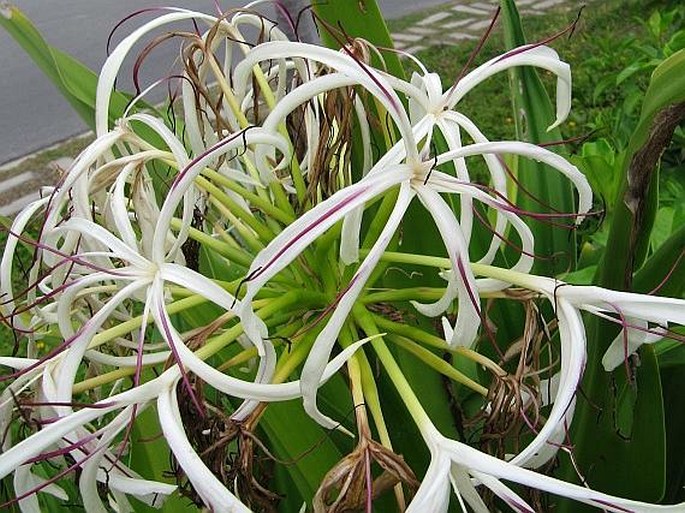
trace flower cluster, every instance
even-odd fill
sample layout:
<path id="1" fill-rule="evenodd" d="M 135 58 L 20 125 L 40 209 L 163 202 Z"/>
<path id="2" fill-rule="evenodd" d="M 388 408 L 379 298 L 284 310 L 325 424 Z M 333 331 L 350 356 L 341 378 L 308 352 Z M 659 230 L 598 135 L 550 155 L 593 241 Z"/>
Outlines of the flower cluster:
<path id="1" fill-rule="evenodd" d="M 368 341 L 407 406 L 432 456 L 431 464 L 407 511 L 447 511 L 450 482 L 463 510 L 488 511 L 478 489 L 484 485 L 516 511 L 534 510 L 501 480 L 518 483 L 615 511 L 680 510 L 620 499 L 538 474 L 532 471 L 551 460 L 566 438 L 587 356 L 581 310 L 622 322 L 630 345 L 620 336 L 605 357 L 604 365 L 612 368 L 671 323 L 685 324 L 685 301 L 560 284 L 557 280 L 531 275 L 536 243 L 510 193 L 506 154 L 540 161 L 567 178 L 577 191 L 578 206 L 571 214 L 579 223 L 592 207 L 592 193 L 583 173 L 557 154 L 525 142 L 491 141 L 458 109 L 459 101 L 484 79 L 515 66 L 537 66 L 557 76 L 557 126 L 570 109 L 571 70 L 549 46 L 524 46 L 488 61 L 444 91 L 439 78 L 416 61 L 419 71 L 407 82 L 371 64 L 379 58 L 365 41 L 348 41 L 341 52 L 288 39 L 277 24 L 249 9 L 218 17 L 181 9 L 167 9 L 122 40 L 103 66 L 97 88 L 96 139 L 71 165 L 56 188 L 15 217 L 0 265 L 1 314 L 18 335 L 22 356 L 1 357 L 0 364 L 11 368 L 0 401 L 0 423 L 3 433 L 0 478 L 14 472 L 15 499 L 23 511 L 39 511 L 38 491 L 67 499 L 58 481 L 72 470 L 80 468 L 78 486 L 86 511 L 106 511 L 105 498 L 119 511 L 132 511 L 129 495 L 158 508 L 177 487 L 143 478 L 125 463 L 133 430 L 145 409 L 155 408 L 165 441 L 192 486 L 195 500 L 215 512 L 248 511 L 253 497 L 212 467 L 201 452 L 189 419 L 212 416 L 253 429 L 269 403 L 300 398 L 307 414 L 324 428 L 346 430 L 341 421 L 321 412 L 316 398 L 322 386 L 346 364 L 355 404 L 367 404 L 383 444 L 372 441 L 363 407 L 356 414 L 362 456 L 370 450 L 398 482 L 413 483 L 413 474 L 393 452 L 366 354 L 360 347 Z M 560 347 L 547 419 L 523 448 L 505 458 L 488 455 L 438 432 L 385 344 L 380 308 L 373 309 L 373 286 L 381 277 L 407 212 L 415 201 L 445 243 L 445 287 L 404 291 L 422 316 L 452 318 L 437 346 L 505 374 L 502 369 L 475 350 L 478 337 L 488 328 L 481 297 L 505 296 L 515 288 L 548 300 L 556 316 Z M 198 31 L 171 35 L 182 39 L 182 73 L 157 82 L 131 100 L 122 115 L 115 118 L 114 84 L 123 63 L 140 40 L 161 27 L 193 19 Z M 169 116 L 143 104 L 148 90 L 166 83 L 176 87 Z M 473 262 L 474 211 L 493 234 L 486 251 Z M 32 249 L 28 285 L 16 288 L 13 271 L 20 246 Z M 492 266 L 508 239 L 518 240 L 518 255 L 510 268 Z M 487 183 L 473 181 L 466 160 L 474 156 L 483 158 Z M 486 397 L 488 388 L 451 367 L 447 374 Z M 443 368 L 419 341 L 402 339 L 435 368 Z M 50 459 L 60 469 L 47 477 L 33 468 Z M 363 468 L 348 459 L 330 479 L 353 479 L 340 469 Z M 211 403 L 203 384 L 226 396 Z M 359 505 L 359 497 L 347 497 L 347 505 Z"/>

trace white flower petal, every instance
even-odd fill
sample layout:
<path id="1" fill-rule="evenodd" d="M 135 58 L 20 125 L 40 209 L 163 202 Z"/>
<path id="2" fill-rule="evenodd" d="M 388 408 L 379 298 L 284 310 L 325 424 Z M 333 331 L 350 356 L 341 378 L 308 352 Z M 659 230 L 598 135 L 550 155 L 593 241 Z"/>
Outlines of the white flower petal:
<path id="1" fill-rule="evenodd" d="M 160 425 L 162 429 L 167 442 L 180 466 L 205 504 L 215 513 L 250 513 L 250 510 L 231 493 L 214 475 L 205 465 L 190 443 L 185 433 L 178 405 L 175 386 L 166 392 L 160 395 L 157 404 Z"/>
<path id="2" fill-rule="evenodd" d="M 480 323 L 479 305 L 473 303 L 478 296 L 474 277 L 469 264 L 469 258 L 467 244 L 454 213 L 438 193 L 425 186 L 419 189 L 419 197 L 436 224 L 446 247 L 452 267 L 447 287 L 441 299 L 432 305 L 425 305 L 412 301 L 413 306 L 425 315 L 436 316 L 443 313 L 454 299 L 458 297 L 458 313 L 452 339 L 447 341 L 453 347 L 457 346 L 470 347 L 476 338 Z"/>
<path id="3" fill-rule="evenodd" d="M 147 33 L 157 28 L 174 22 L 192 19 L 202 19 L 211 24 L 215 22 L 216 18 L 205 14 L 188 10 L 175 8 L 168 8 L 171 12 L 154 19 L 134 31 L 120 42 L 105 61 L 100 72 L 96 93 L 96 134 L 99 138 L 107 133 L 109 129 L 108 123 L 109 103 L 116 79 L 124 60 L 134 45 Z"/>
<path id="4" fill-rule="evenodd" d="M 323 426 L 331 429 L 340 428 L 339 423 L 322 414 L 319 410 L 316 401 L 316 393 L 321 384 L 321 379 L 324 369 L 341 328 L 368 279 L 393 236 L 415 194 L 407 181 L 401 185 L 395 206 L 386 224 L 375 243 L 342 294 L 337 300 L 337 305 L 331 317 L 321 332 L 317 337 L 308 356 L 301 373 L 301 386 L 304 409 L 314 420 Z"/>
<path id="5" fill-rule="evenodd" d="M 419 488 L 407 508 L 405 513 L 447 513 L 449 504 L 449 475 L 451 463 L 450 459 L 448 455 L 438 452 L 432 455 L 431 461 Z"/>
<path id="6" fill-rule="evenodd" d="M 447 152 L 440 155 L 437 160 L 438 165 L 454 160 L 455 158 L 487 154 L 512 154 L 522 156 L 542 162 L 554 168 L 567 177 L 574 185 L 579 195 L 578 215 L 576 219 L 576 223 L 582 222 L 584 214 L 588 213 L 592 205 L 592 191 L 586 177 L 574 166 L 560 156 L 544 148 L 533 144 L 522 142 L 490 142 L 486 143 L 476 143 L 466 146 L 461 149 Z"/>
<path id="7" fill-rule="evenodd" d="M 557 116 L 555 121 L 547 130 L 553 129 L 564 121 L 570 112 L 571 102 L 571 77 L 570 66 L 566 63 L 561 61 L 556 51 L 549 47 L 541 46 L 525 45 L 525 46 L 514 49 L 503 55 L 496 57 L 476 68 L 465 76 L 450 90 L 445 95 L 445 100 L 451 109 L 467 93 L 477 85 L 498 72 L 517 66 L 536 66 L 554 73 L 557 77 L 557 85 L 556 106 Z"/>

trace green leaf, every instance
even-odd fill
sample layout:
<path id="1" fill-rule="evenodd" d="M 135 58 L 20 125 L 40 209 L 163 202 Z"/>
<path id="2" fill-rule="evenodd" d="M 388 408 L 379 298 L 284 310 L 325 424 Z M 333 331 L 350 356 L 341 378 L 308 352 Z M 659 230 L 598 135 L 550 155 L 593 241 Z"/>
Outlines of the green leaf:
<path id="1" fill-rule="evenodd" d="M 555 113 L 545 88 L 536 71 L 529 67 L 518 67 L 510 70 L 510 84 L 517 139 L 534 143 L 557 141 L 562 139 L 560 131 L 556 129 L 550 131 L 546 129 L 554 122 Z M 549 211 L 549 205 L 562 212 L 575 212 L 575 207 L 572 186 L 566 178 L 550 170 L 543 164 L 526 159 L 518 158 L 514 167 L 519 181 L 526 192 L 518 190 L 517 203 L 524 210 L 535 212 Z M 575 267 L 576 251 L 574 235 L 555 226 L 532 220 L 529 224 L 532 228 L 536 243 L 536 253 L 544 258 L 537 260 L 533 271 L 539 274 L 555 274 Z M 501 0 L 505 47 L 509 50 L 525 44 L 526 40 L 519 15 L 513 0 Z"/>
<path id="2" fill-rule="evenodd" d="M 374 45 L 381 47 L 392 48 L 393 43 L 385 21 L 377 4 L 376 0 L 364 0 L 357 2 L 342 2 L 338 1 L 318 2 L 313 2 L 315 12 L 324 23 L 320 23 L 319 30 L 323 44 L 331 48 L 339 48 L 341 40 L 339 33 L 341 29 L 350 37 L 362 37 Z M 404 70 L 397 54 L 388 52 L 383 55 L 384 61 L 388 72 L 399 77 L 404 77 Z M 380 62 L 374 62 L 374 65 L 380 65 Z"/>
<path id="3" fill-rule="evenodd" d="M 658 502 L 663 497 L 665 477 L 665 429 L 663 399 L 657 361 L 652 347 L 643 347 L 640 356 L 640 365 L 636 368 L 633 380 L 628 380 L 625 368 L 621 367 L 612 374 L 604 373 L 593 382 L 593 404 L 585 408 L 586 415 L 576 417 L 571 437 L 574 443 L 574 459 L 588 486 L 593 489 L 620 496 L 650 502 Z M 563 500 L 555 510 L 559 513 L 595 512 L 594 508 Z M 562 479 L 574 480 L 575 475 L 568 458 L 562 457 Z M 577 420 L 583 420 L 582 429 L 577 428 Z"/>
<path id="4" fill-rule="evenodd" d="M 293 463 L 285 465 L 286 470 L 297 490 L 290 490 L 289 494 L 298 493 L 304 502 L 311 500 L 326 472 L 342 458 L 342 453 L 333 442 L 328 433 L 312 421 L 302 408 L 300 400 L 281 403 L 271 403 L 266 409 L 260 421 L 259 425 L 266 433 L 269 440 L 269 445 L 275 456 L 282 460 Z"/>
<path id="5" fill-rule="evenodd" d="M 572 163 L 582 169 L 590 184 L 594 193 L 603 198 L 611 199 L 616 197 L 621 180 L 620 156 L 607 139 L 601 139 L 583 144 L 580 155 L 573 155 L 568 158 Z"/>
<path id="6" fill-rule="evenodd" d="M 644 293 L 655 291 L 661 296 L 681 297 L 685 289 L 685 225 L 681 225 L 679 229 L 672 234 L 645 263 L 641 269 L 636 273 L 633 282 L 634 290 Z"/>
<path id="7" fill-rule="evenodd" d="M 667 464 L 666 468 L 667 484 L 664 500 L 668 503 L 682 502 L 685 498 L 685 467 L 682 456 L 685 451 L 685 438 L 683 434 L 685 430 L 685 396 L 682 392 L 685 388 L 685 361 L 680 365 L 661 370 L 661 378 L 663 386 L 664 403 L 667 414 L 666 431 Z M 681 343 L 681 350 L 685 348 Z"/>
<path id="8" fill-rule="evenodd" d="M 648 249 L 652 225 L 657 211 L 658 177 L 656 170 L 658 160 L 674 129 L 685 114 L 685 49 L 666 59 L 654 72 L 644 99 L 640 121 L 630 140 L 623 163 L 623 178 L 614 206 L 615 213 L 610 230 L 605 259 L 612 258 L 599 267 L 597 280 L 600 285 L 613 288 L 626 288 L 630 286 L 633 272 L 642 265 Z"/>

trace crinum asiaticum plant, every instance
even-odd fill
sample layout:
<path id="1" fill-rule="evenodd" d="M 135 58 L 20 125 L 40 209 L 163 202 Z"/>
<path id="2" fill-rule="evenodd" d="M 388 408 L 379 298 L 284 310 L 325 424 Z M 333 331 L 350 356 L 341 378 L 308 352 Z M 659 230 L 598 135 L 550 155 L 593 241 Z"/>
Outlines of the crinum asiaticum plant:
<path id="1" fill-rule="evenodd" d="M 131 496 L 159 509 L 178 488 L 136 463 L 136 452 L 145 451 L 144 426 L 161 435 L 173 457 L 176 479 L 186 497 L 214 512 L 276 510 L 280 493 L 294 496 L 316 511 L 370 510 L 380 496 L 397 510 L 447 512 L 452 491 L 462 512 L 507 507 L 531 512 L 529 488 L 584 502 L 606 511 L 683 511 L 683 505 L 659 506 L 616 497 L 544 475 L 559 450 L 569 451 L 568 431 L 586 359 L 583 311 L 614 321 L 623 329 L 602 361 L 608 370 L 621 364 L 639 345 L 669 334 L 669 325 L 685 323 L 685 301 L 567 284 L 531 273 L 536 245 L 524 211 L 515 206 L 506 155 L 534 159 L 567 178 L 577 192 L 577 210 L 560 214 L 579 222 L 591 211 L 592 193 L 582 172 L 558 155 L 540 146 L 516 141 L 491 141 L 458 108 L 459 101 L 486 77 L 517 66 L 537 66 L 557 76 L 557 126 L 570 109 L 571 70 L 549 46 L 525 46 L 485 62 L 444 91 L 439 77 L 414 59 L 419 70 L 407 82 L 371 65 L 377 51 L 362 40 L 347 40 L 341 52 L 287 39 L 279 26 L 249 8 L 219 17 L 170 7 L 123 39 L 104 64 L 97 87 L 96 140 L 75 160 L 52 192 L 24 209 L 13 221 L 0 269 L 3 317 L 17 335 L 17 351 L 0 359 L 11 370 L 2 377 L 0 477 L 13 475 L 14 499 L 22 511 L 40 511 L 45 493 L 68 501 L 66 476 L 77 476 L 78 493 L 86 511 L 135 511 Z M 136 65 L 163 39 L 180 38 L 182 73 L 160 81 L 138 95 L 119 119 L 111 121 L 110 99 L 119 70 L 139 40 L 169 24 L 193 19 L 196 30 L 163 35 L 146 47 Z M 438 430 L 421 394 L 396 359 L 400 350 L 415 355 L 422 372 L 441 375 L 469 401 L 470 443 Z M 274 456 L 303 425 L 267 420 L 273 402 L 288 402 L 291 418 L 308 421 L 352 437 L 331 435 L 338 449 L 345 448 L 339 462 L 323 460 L 323 473 L 304 457 L 285 463 Z M 495 329 L 486 311 L 494 300 L 522 304 L 527 328 L 504 354 L 492 354 Z M 402 252 L 402 225 L 412 203 L 443 240 L 445 258 Z M 393 451 L 393 438 L 406 426 L 392 418 L 399 397 L 431 457 L 426 472 Z M 390 263 L 442 272 L 444 287 L 382 287 Z M 141 99 L 161 82 L 173 84 L 171 119 L 143 107 Z M 33 255 L 24 287 L 12 284 L 18 246 L 29 246 Z M 490 243 L 475 259 L 470 243 L 479 225 L 487 226 Z M 480 157 L 487 172 L 472 180 L 471 157 Z M 308 494 L 301 475 L 320 474 L 320 481 Z M 275 481 L 263 461 L 281 469 Z M 506 252 L 509 266 L 493 265 Z M 321 441 L 310 439 L 312 459 Z M 442 319 L 440 330 L 425 319 Z M 438 355 L 451 355 L 456 367 Z M 336 383 L 334 395 L 323 384 Z"/>

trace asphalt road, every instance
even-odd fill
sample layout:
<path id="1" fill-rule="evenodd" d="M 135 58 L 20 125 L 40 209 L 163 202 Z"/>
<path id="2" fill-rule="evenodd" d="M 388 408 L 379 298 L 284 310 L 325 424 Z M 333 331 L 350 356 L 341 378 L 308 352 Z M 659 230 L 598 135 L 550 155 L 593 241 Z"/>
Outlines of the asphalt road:
<path id="1" fill-rule="evenodd" d="M 68 104 L 7 33 L 0 29 L 0 165 L 84 132 L 87 128 L 84 122 L 73 112 Z M 165 1 L 151 0 L 15 0 L 14 4 L 24 11 L 50 43 L 76 57 L 92 69 L 99 69 L 106 57 L 106 39 L 113 26 L 128 14 L 138 9 L 162 5 Z M 379 4 L 387 17 L 399 17 L 424 8 L 442 3 L 446 0 L 380 0 Z M 178 50 L 172 45 L 166 45 L 154 51 L 156 58 L 147 61 L 143 71 L 143 83 L 146 75 L 154 77 L 164 76 L 165 66 L 173 60 L 173 54 Z M 214 0 L 179 0 L 167 3 L 214 13 Z M 219 0 L 223 9 L 244 5 L 242 0 Z M 358 0 L 330 0 L 350 3 L 353 7 Z M 121 30 L 121 38 L 127 31 Z M 129 84 L 121 82 L 124 88 Z"/>

